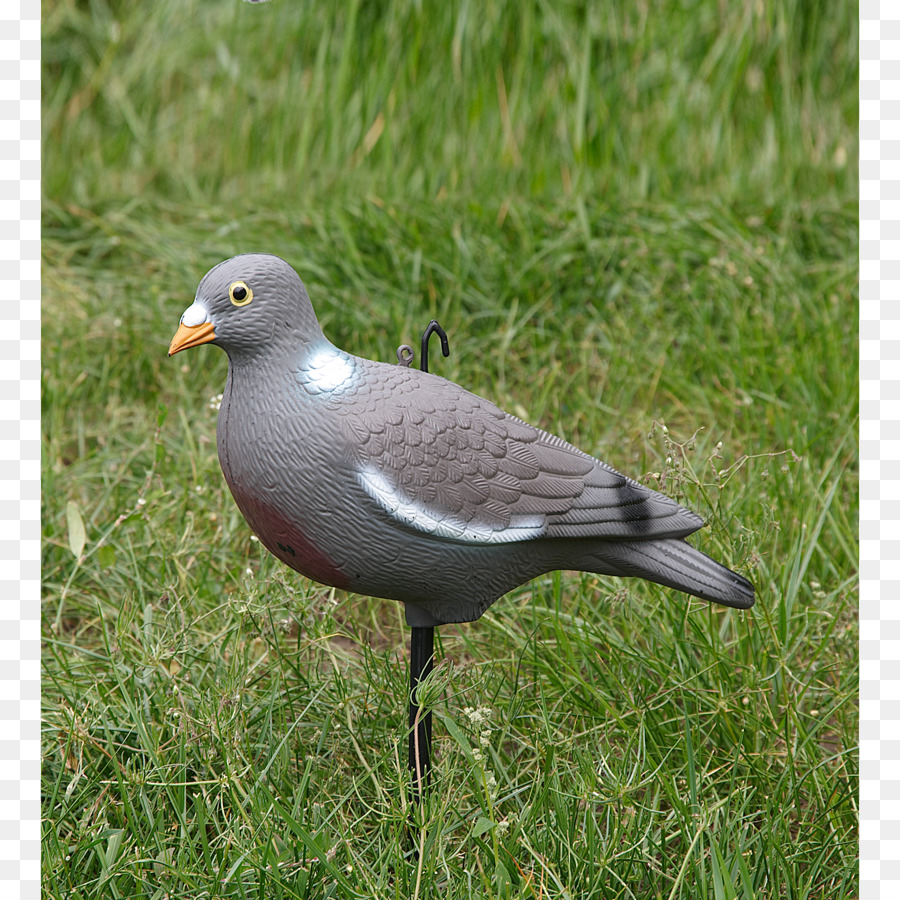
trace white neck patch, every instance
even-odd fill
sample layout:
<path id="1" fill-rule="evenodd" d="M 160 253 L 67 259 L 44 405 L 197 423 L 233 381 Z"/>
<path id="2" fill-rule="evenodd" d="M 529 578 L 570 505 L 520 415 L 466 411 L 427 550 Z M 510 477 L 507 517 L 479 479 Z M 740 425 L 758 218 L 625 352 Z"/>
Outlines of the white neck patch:
<path id="1" fill-rule="evenodd" d="M 349 355 L 333 347 L 319 349 L 298 373 L 298 378 L 311 393 L 332 393 L 346 389 L 356 379 L 356 366 Z"/>

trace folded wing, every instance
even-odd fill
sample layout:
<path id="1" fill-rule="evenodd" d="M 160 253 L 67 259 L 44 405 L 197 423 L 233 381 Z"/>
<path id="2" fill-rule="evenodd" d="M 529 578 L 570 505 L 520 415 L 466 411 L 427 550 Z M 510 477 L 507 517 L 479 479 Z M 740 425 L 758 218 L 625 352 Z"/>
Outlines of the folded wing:
<path id="1" fill-rule="evenodd" d="M 445 539 L 473 543 L 496 543 L 544 538 L 591 538 L 632 541 L 686 536 L 703 525 L 701 518 L 663 495 L 637 483 L 557 437 L 533 427 L 447 380 L 410 369 L 357 359 L 359 365 L 380 367 L 359 382 L 363 387 L 332 401 L 342 413 L 342 431 L 351 448 L 358 483 L 373 501 L 403 526 Z"/>

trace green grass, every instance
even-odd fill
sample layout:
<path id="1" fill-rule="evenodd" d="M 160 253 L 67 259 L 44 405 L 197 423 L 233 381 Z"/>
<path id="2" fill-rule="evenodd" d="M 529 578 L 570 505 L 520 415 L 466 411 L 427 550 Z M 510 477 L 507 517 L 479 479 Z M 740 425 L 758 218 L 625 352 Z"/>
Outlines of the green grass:
<path id="1" fill-rule="evenodd" d="M 345 897 L 852 898 L 857 896 L 857 430 L 856 9 L 800 3 L 488 4 L 351 3 L 334 12 L 326 4 L 174 2 L 135 4 L 57 0 L 44 11 L 43 694 L 43 884 L 47 897 Z M 500 600 L 476 624 L 441 628 L 429 696 L 435 716 L 434 786 L 424 807 L 410 812 L 404 738 L 408 630 L 396 604 L 331 591 L 302 579 L 265 554 L 236 510 L 218 468 L 210 400 L 224 385 L 225 355 L 209 347 L 166 359 L 167 344 L 204 271 L 227 256 L 254 248 L 279 253 L 300 271 L 328 336 L 347 350 L 388 361 L 436 315 L 450 335 L 451 355 L 432 368 L 680 499 L 710 521 L 695 542 L 756 582 L 758 605 L 748 613 L 720 610 L 653 585 L 570 573 L 548 575 Z"/>

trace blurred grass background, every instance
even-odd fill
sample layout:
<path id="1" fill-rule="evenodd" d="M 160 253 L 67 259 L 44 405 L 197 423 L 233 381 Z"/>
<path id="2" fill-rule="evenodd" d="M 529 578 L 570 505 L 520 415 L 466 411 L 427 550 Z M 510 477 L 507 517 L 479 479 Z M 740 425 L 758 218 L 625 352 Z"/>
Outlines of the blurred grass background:
<path id="1" fill-rule="evenodd" d="M 398 0 L 348 4 L 54 0 L 43 5 L 44 890 L 50 897 L 407 897 L 850 898 L 857 895 L 857 6 L 800 2 L 433 3 Z M 571 574 L 547 576 L 501 600 L 476 624 L 442 629 L 434 688 L 436 772 L 431 799 L 418 813 L 423 853 L 410 854 L 403 755 L 407 633 L 396 605 L 321 589 L 267 558 L 236 511 L 217 466 L 211 400 L 224 385 L 225 356 L 207 348 L 166 360 L 167 343 L 203 272 L 224 257 L 250 250 L 278 252 L 300 271 L 328 336 L 347 350 L 388 361 L 436 315 L 450 334 L 451 357 L 433 368 L 693 506 L 711 523 L 696 543 L 755 580 L 759 604 L 750 614 L 713 609 L 655 586 Z"/>

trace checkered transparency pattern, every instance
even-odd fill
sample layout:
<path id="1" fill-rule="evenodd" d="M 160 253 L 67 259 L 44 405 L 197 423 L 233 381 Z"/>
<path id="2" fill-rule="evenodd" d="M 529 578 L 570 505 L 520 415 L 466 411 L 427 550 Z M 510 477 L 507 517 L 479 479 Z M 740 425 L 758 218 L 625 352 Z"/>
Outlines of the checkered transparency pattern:
<path id="1" fill-rule="evenodd" d="M 5 301 L 0 305 L 0 594 L 0 712 L 4 727 L 0 739 L 0 895 L 34 899 L 40 897 L 39 722 L 39 673 L 40 447 L 39 369 L 40 363 L 40 4 L 34 0 L 5 0 L 0 6 L 0 108 L 3 112 L 3 133 L 0 137 L 0 291 Z"/>
<path id="2" fill-rule="evenodd" d="M 900 5 L 894 0 L 861 0 L 860 9 L 860 243 L 861 510 L 860 514 L 861 614 L 860 752 L 861 764 L 860 897 L 864 900 L 891 900 L 900 896 L 900 537 L 896 525 L 900 508 Z"/>

